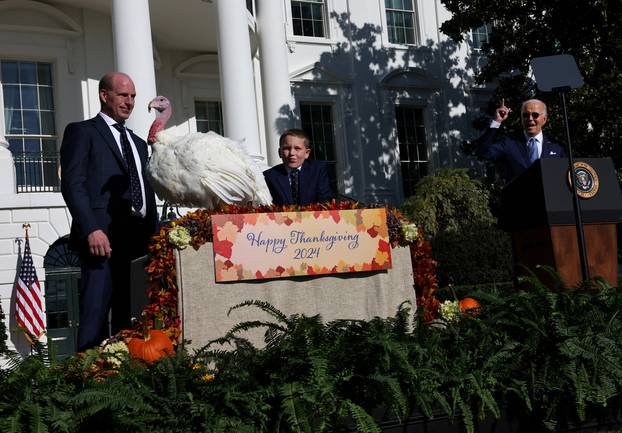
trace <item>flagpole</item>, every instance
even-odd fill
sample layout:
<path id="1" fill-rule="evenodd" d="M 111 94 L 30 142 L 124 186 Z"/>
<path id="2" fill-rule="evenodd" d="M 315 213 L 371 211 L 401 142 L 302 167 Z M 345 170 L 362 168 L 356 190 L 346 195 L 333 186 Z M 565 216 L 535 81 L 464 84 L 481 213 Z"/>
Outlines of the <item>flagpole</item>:
<path id="1" fill-rule="evenodd" d="M 20 327 L 31 347 L 30 348 L 30 353 L 32 354 L 34 349 L 34 345 L 35 343 L 33 337 L 29 331 L 25 328 L 20 326 Z M 28 230 L 29 230 L 31 226 L 29 223 L 25 223 L 21 225 L 25 232 L 24 241 L 24 246 L 28 241 L 29 243 L 29 237 Z"/>

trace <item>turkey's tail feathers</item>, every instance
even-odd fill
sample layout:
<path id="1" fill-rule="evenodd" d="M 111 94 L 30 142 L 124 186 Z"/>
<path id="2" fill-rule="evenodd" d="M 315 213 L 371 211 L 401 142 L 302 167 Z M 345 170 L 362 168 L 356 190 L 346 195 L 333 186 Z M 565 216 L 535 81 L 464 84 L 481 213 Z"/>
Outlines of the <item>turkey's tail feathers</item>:
<path id="1" fill-rule="evenodd" d="M 262 172 L 261 171 L 258 166 L 254 173 L 254 181 L 255 188 L 253 192 L 253 205 L 272 205 L 272 197 Z M 259 171 L 259 173 L 256 172 Z"/>
<path id="2" fill-rule="evenodd" d="M 248 198 L 248 188 L 253 184 L 252 180 L 243 173 L 239 171 L 236 172 L 230 171 L 226 173 L 226 177 L 222 177 L 222 173 L 208 174 L 200 179 L 202 185 L 211 191 L 227 204 L 242 203 Z"/>

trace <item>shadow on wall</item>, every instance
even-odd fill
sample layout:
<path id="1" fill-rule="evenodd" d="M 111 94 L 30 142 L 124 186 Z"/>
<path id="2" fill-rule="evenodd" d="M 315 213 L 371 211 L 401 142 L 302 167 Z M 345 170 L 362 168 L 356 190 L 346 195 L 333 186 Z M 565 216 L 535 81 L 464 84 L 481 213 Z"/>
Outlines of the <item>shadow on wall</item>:
<path id="1" fill-rule="evenodd" d="M 347 41 L 335 43 L 331 52 L 324 52 L 312 70 L 313 81 L 292 84 L 295 93 L 302 93 L 309 99 L 326 97 L 329 88 L 335 87 L 335 77 L 344 78 L 338 87 L 343 105 L 343 129 L 335 132 L 347 143 L 347 154 L 338 148 L 336 153 L 345 159 L 338 162 L 344 184 L 352 187 L 345 193 L 369 201 L 385 201 L 387 191 L 401 190 L 400 160 L 395 125 L 395 104 L 424 108 L 428 159 L 433 167 L 468 167 L 477 163 L 461 152 L 462 137 L 470 135 L 472 117 L 465 99 L 473 83 L 472 72 L 478 65 L 479 58 L 460 55 L 459 45 L 447 39 L 438 44 L 429 39 L 423 44 L 402 49 L 384 46 L 381 27 L 371 24 L 356 25 L 349 20 L 348 13 L 334 13 L 330 16 L 337 22 Z M 300 119 L 298 111 L 291 113 L 289 107 L 283 106 L 281 117 L 275 121 L 275 128 L 281 132 Z"/>

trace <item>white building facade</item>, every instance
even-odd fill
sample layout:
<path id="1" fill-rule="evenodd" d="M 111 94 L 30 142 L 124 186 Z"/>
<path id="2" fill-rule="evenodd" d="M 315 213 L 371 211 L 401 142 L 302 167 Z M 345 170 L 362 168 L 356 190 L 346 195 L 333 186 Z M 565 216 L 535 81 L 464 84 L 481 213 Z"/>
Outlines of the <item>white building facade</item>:
<path id="1" fill-rule="evenodd" d="M 278 136 L 291 127 L 304 128 L 311 137 L 314 158 L 328 160 L 332 183 L 338 193 L 365 202 L 402 203 L 420 177 L 442 167 L 467 167 L 473 163 L 459 151 L 461 142 L 475 135 L 470 124 L 489 97 L 489 91 L 472 85 L 473 69 L 480 59 L 472 44 L 453 44 L 438 29 L 449 14 L 438 0 L 97 0 L 0 0 L 0 223 L 0 298 L 14 348 L 25 347 L 14 321 L 14 286 L 22 244 L 24 222 L 31 224 L 30 241 L 38 276 L 45 290 L 49 337 L 56 339 L 61 351 L 71 351 L 76 327 L 79 266 L 65 245 L 71 219 L 60 193 L 58 155 L 63 129 L 70 122 L 94 117 L 99 110 L 98 79 L 111 69 L 126 72 L 133 78 L 137 89 L 136 105 L 128 126 L 144 138 L 153 119 L 146 105 L 158 93 L 171 99 L 174 113 L 169 127 L 176 134 L 212 130 L 232 138 L 245 140 L 247 149 L 266 166 L 278 164 Z"/>

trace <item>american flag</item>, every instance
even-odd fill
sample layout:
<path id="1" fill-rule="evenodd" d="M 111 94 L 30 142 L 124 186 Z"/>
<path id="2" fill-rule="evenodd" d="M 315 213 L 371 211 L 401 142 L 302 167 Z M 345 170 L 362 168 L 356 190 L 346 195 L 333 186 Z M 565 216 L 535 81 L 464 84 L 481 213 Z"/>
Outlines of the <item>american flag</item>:
<path id="1" fill-rule="evenodd" d="M 45 329 L 43 307 L 43 297 L 32 258 L 29 242 L 28 235 L 26 235 L 25 240 L 24 252 L 20 270 L 16 285 L 16 309 L 15 311 L 17 323 L 31 335 L 38 338 L 42 335 Z"/>

